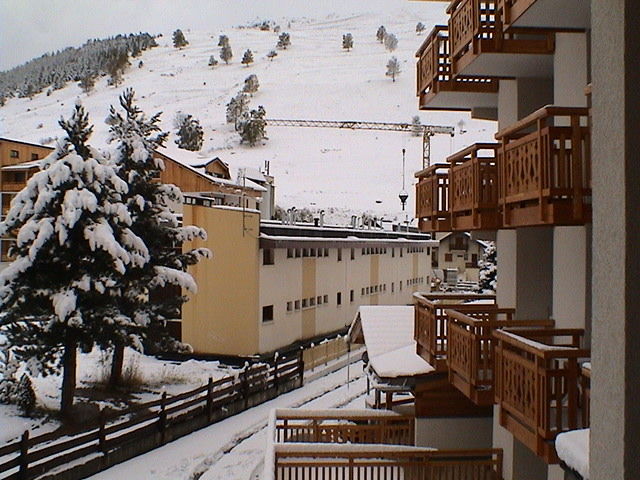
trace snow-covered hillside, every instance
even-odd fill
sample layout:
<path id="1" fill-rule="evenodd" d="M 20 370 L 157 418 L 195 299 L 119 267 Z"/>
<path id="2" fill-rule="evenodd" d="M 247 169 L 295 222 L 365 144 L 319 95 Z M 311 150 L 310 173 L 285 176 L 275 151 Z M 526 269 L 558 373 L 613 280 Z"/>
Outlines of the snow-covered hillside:
<path id="1" fill-rule="evenodd" d="M 105 76 L 99 80 L 94 91 L 87 95 L 75 84 L 46 96 L 43 92 L 32 99 L 10 99 L 0 110 L 0 136 L 36 142 L 62 135 L 56 121 L 63 115 L 68 116 L 77 97 L 81 98 L 95 125 L 92 145 L 106 149 L 107 127 L 104 123 L 109 107 L 126 86 L 136 90 L 140 105 L 147 114 L 163 111 L 163 129 L 174 131 L 173 120 L 178 112 L 190 114 L 199 119 L 206 132 L 202 158 L 218 156 L 230 164 L 232 171 L 242 166 L 261 167 L 266 159 L 276 180 L 276 200 L 279 205 L 331 209 L 343 212 L 370 213 L 404 219 L 397 196 L 402 187 L 402 148 L 407 150 L 406 182 L 409 193 L 409 219 L 413 214 L 413 173 L 421 167 L 422 140 L 407 133 L 361 131 L 267 126 L 268 141 L 253 148 L 239 144 L 239 138 L 232 126 L 225 123 L 225 104 L 241 89 L 248 74 L 258 75 L 260 88 L 251 101 L 252 108 L 263 104 L 269 118 L 410 122 L 413 115 L 419 114 L 423 123 L 450 125 L 467 132 L 452 139 L 447 136 L 434 137 L 431 158 L 439 160 L 473 142 L 490 140 L 495 129 L 493 122 L 472 121 L 463 113 L 432 113 L 418 112 L 415 94 L 415 52 L 426 35 L 415 34 L 415 24 L 420 20 L 430 29 L 433 24 L 445 21 L 442 5 L 413 4 L 395 8 L 383 19 L 377 14 L 364 14 L 347 17 L 330 16 L 319 19 L 277 20 L 283 30 L 291 34 L 291 46 L 271 61 L 265 55 L 276 46 L 278 34 L 253 28 L 237 28 L 208 32 L 183 30 L 190 45 L 180 50 L 172 48 L 170 31 L 158 39 L 159 46 L 143 53 L 141 69 L 134 59 L 119 88 L 107 86 Z M 214 68 L 207 66 L 211 54 L 219 59 L 218 36 L 221 32 L 228 35 L 234 56 L 229 66 L 222 62 Z M 398 50 L 389 53 L 374 37 L 380 24 L 399 38 Z M 401 72 L 395 82 L 385 75 L 386 65 L 392 54 L 400 60 Z M 354 36 L 354 48 L 349 52 L 342 49 L 342 35 L 348 31 Z M 255 62 L 248 67 L 241 64 L 242 53 L 247 49 L 253 50 Z"/>

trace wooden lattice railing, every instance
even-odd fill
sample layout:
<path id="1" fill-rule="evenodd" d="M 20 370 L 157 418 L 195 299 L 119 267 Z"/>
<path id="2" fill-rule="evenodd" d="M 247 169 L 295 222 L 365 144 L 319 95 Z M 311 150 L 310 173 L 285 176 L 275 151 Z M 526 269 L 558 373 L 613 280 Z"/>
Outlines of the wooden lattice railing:
<path id="1" fill-rule="evenodd" d="M 578 384 L 579 370 L 578 359 L 589 357 L 589 351 L 579 347 L 584 330 L 578 329 L 494 330 L 495 348 L 495 401 L 500 407 L 500 424 L 538 455 L 550 463 L 558 462 L 554 446 L 555 437 L 562 432 L 584 427 L 579 409 L 580 399 Z"/>
<path id="2" fill-rule="evenodd" d="M 502 309 L 498 308 L 478 314 L 467 314 L 454 310 L 445 310 L 448 317 L 448 345 L 447 358 L 450 382 L 471 400 L 479 406 L 487 406 L 494 404 L 494 340 L 492 334 L 496 329 L 512 327 L 554 327 L 554 320 L 513 320 L 514 309 Z"/>
<path id="3" fill-rule="evenodd" d="M 435 164 L 415 174 L 418 179 L 416 187 L 416 216 L 419 221 L 419 227 L 421 231 L 450 231 L 449 196 L 448 192 L 449 184 L 449 175 L 448 177 L 449 164 Z"/>
<path id="4" fill-rule="evenodd" d="M 341 445 L 338 450 L 332 445 L 278 444 L 274 448 L 275 471 L 266 477 L 281 480 L 354 479 L 374 479 L 397 480 L 415 479 L 480 480 L 502 480 L 502 450 L 496 449 L 461 450 L 435 450 L 424 448 L 377 445 L 369 450 L 357 445 Z"/>
<path id="5" fill-rule="evenodd" d="M 277 443 L 297 442 L 308 443 L 353 443 L 378 444 L 414 445 L 414 417 L 383 410 L 376 411 L 364 410 L 357 411 L 336 409 L 332 410 L 276 409 L 274 438 Z"/>
<path id="6" fill-rule="evenodd" d="M 499 191 L 498 170 L 496 155 L 499 144 L 495 143 L 477 143 L 447 158 L 451 165 L 449 176 L 449 189 L 452 230 L 474 230 L 478 229 L 491 230 L 499 228 L 499 222 L 500 218 L 498 208 Z"/>
<path id="7" fill-rule="evenodd" d="M 417 343 L 417 353 L 434 367 L 438 371 L 447 371 L 447 350 L 448 318 L 445 312 L 448 309 L 453 309 L 470 314 L 482 315 L 486 312 L 496 310 L 495 295 L 461 294 L 414 294 L 415 316 L 414 336 Z M 482 301 L 486 303 L 469 303 L 475 301 Z"/>
<path id="8" fill-rule="evenodd" d="M 591 171 L 590 166 L 590 130 L 587 125 L 588 108 L 545 106 L 513 125 L 497 133 L 495 138 L 501 142 L 498 156 L 500 187 L 500 203 L 503 209 L 503 226 L 523 226 L 548 224 L 559 225 L 570 225 L 583 224 L 590 220 Z"/>

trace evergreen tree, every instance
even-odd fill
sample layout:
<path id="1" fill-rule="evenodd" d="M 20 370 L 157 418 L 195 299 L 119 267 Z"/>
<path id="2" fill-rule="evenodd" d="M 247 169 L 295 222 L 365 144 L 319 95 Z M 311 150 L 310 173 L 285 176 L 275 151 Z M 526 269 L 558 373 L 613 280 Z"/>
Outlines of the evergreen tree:
<path id="1" fill-rule="evenodd" d="M 122 81 L 122 77 L 124 72 L 129 65 L 127 50 L 115 48 L 109 52 L 109 60 L 107 63 L 106 70 L 110 77 L 107 84 L 117 87 Z"/>
<path id="2" fill-rule="evenodd" d="M 399 75 L 400 71 L 400 66 L 398 61 L 396 57 L 394 56 L 392 57 L 391 57 L 387 64 L 387 67 L 386 76 L 390 76 L 392 79 L 394 83 L 395 81 L 395 77 Z"/>
<path id="3" fill-rule="evenodd" d="M 250 74 L 245 80 L 243 91 L 244 92 L 251 94 L 252 94 L 258 91 L 259 85 L 258 77 L 254 74 Z"/>
<path id="4" fill-rule="evenodd" d="M 249 48 L 244 53 L 242 58 L 241 63 L 247 66 L 247 68 L 251 62 L 252 64 L 254 60 L 252 52 Z"/>
<path id="5" fill-rule="evenodd" d="M 487 242 L 487 245 L 484 250 L 482 259 L 479 263 L 480 270 L 479 271 L 479 289 L 481 293 L 495 293 L 497 286 L 497 250 L 494 242 Z"/>
<path id="6" fill-rule="evenodd" d="M 389 51 L 393 51 L 397 48 L 398 42 L 397 37 L 393 34 L 387 34 L 384 39 L 384 44 L 385 48 Z"/>
<path id="7" fill-rule="evenodd" d="M 424 24 L 422 22 L 418 22 L 416 25 L 416 33 L 418 34 L 422 34 L 426 28 Z"/>
<path id="8" fill-rule="evenodd" d="M 277 55 L 277 51 L 276 50 L 271 50 L 267 55 L 267 59 L 268 57 L 271 62 Z"/>
<path id="9" fill-rule="evenodd" d="M 174 48 L 182 48 L 187 46 L 189 42 L 186 39 L 183 33 L 180 29 L 176 29 L 173 33 L 172 39 Z"/>
<path id="10" fill-rule="evenodd" d="M 376 37 L 379 42 L 382 43 L 384 42 L 386 35 L 386 30 L 384 26 L 380 26 L 377 31 L 376 33 Z"/>
<path id="11" fill-rule="evenodd" d="M 420 136 L 422 133 L 421 121 L 419 116 L 417 115 L 416 115 L 412 117 L 412 135 L 415 136 Z"/>
<path id="12" fill-rule="evenodd" d="M 229 44 L 229 40 L 228 36 L 224 35 L 220 35 L 219 38 L 218 45 L 216 46 L 223 47 Z"/>
<path id="13" fill-rule="evenodd" d="M 132 322 L 119 308 L 122 291 L 119 283 L 127 268 L 143 266 L 148 260 L 148 251 L 141 239 L 130 230 L 131 218 L 122 197 L 127 191 L 127 185 L 101 155 L 87 144 L 92 131 L 83 107 L 77 103 L 71 119 L 58 122 L 67 135 L 55 151 L 45 159 L 43 170 L 35 174 L 13 201 L 5 221 L 0 226 L 0 235 L 17 232 L 16 244 L 10 251 L 15 260 L 0 274 L 0 307 L 3 313 L 0 323 L 0 331 L 6 335 L 14 353 L 25 362 L 31 372 L 47 374 L 63 368 L 61 407 L 63 416 L 68 418 L 72 411 L 76 379 L 76 348 L 88 351 L 96 344 L 101 344 L 112 331 L 112 325 Z"/>
<path id="14" fill-rule="evenodd" d="M 128 345 L 139 349 L 141 340 L 147 347 L 150 337 L 177 350 L 186 348 L 172 340 L 166 329 L 166 321 L 179 316 L 179 307 L 187 298 L 180 295 L 154 295 L 154 288 L 174 285 L 195 293 L 196 286 L 192 278 L 186 271 L 187 266 L 195 264 L 210 252 L 203 250 L 184 252 L 179 248 L 183 242 L 197 237 L 206 238 L 204 230 L 194 227 L 181 227 L 179 219 L 168 205 L 182 202 L 181 192 L 174 186 L 163 184 L 157 181 L 163 166 L 162 160 L 154 157 L 154 151 L 166 142 L 167 133 L 161 132 L 159 127 L 160 113 L 148 119 L 134 103 L 135 92 L 128 88 L 119 99 L 122 112 L 117 111 L 112 105 L 107 121 L 110 126 L 110 141 L 117 143 L 117 153 L 114 162 L 119 177 L 128 184 L 128 191 L 123 199 L 130 213 L 132 221 L 131 229 L 145 244 L 149 253 L 149 261 L 142 266 L 130 267 L 120 281 L 124 293 L 121 299 L 120 310 L 126 313 L 125 317 L 134 319 L 134 323 L 114 326 L 114 330 L 102 348 L 114 348 L 110 382 L 113 386 L 119 383 L 122 370 L 124 347 Z"/>
<path id="15" fill-rule="evenodd" d="M 233 56 L 232 50 L 229 44 L 228 43 L 224 45 L 223 45 L 220 52 L 220 57 L 227 65 Z"/>
<path id="16" fill-rule="evenodd" d="M 209 58 L 208 66 L 213 67 L 215 67 L 218 63 L 218 62 L 212 54 Z"/>
<path id="17" fill-rule="evenodd" d="M 90 74 L 82 78 L 78 84 L 84 93 L 88 94 L 94 89 L 95 83 L 95 76 Z"/>
<path id="18" fill-rule="evenodd" d="M 352 47 L 353 49 L 353 38 L 351 33 L 348 33 L 343 35 L 342 42 L 342 48 L 347 50 L 348 52 Z"/>
<path id="19" fill-rule="evenodd" d="M 266 122 L 264 118 L 266 114 L 265 109 L 260 105 L 258 109 L 252 110 L 249 114 L 245 114 L 241 120 L 238 128 L 241 138 L 241 142 L 248 142 L 250 146 L 254 146 L 260 140 L 266 138 L 265 134 L 266 134 L 265 130 Z"/>
<path id="20" fill-rule="evenodd" d="M 24 415 L 30 416 L 35 408 L 36 404 L 36 398 L 30 377 L 23 373 L 17 385 L 15 395 L 16 396 L 15 401 L 16 405 L 21 409 Z"/>
<path id="21" fill-rule="evenodd" d="M 203 140 L 203 130 L 198 120 L 191 115 L 179 115 L 176 121 L 177 133 L 178 139 L 174 141 L 178 146 L 180 148 L 192 151 L 198 151 L 202 148 Z"/>
<path id="22" fill-rule="evenodd" d="M 226 119 L 227 123 L 234 123 L 234 127 L 237 132 L 238 129 L 238 124 L 240 119 L 244 114 L 248 112 L 248 108 L 249 100 L 247 94 L 243 92 L 238 92 L 238 94 L 230 100 L 231 101 L 227 104 L 226 115 Z"/>
<path id="23" fill-rule="evenodd" d="M 284 32 L 279 35 L 279 38 L 277 44 L 277 48 L 284 49 L 286 50 L 288 46 L 290 46 L 291 42 L 290 41 L 290 37 L 289 33 L 285 32 Z"/>

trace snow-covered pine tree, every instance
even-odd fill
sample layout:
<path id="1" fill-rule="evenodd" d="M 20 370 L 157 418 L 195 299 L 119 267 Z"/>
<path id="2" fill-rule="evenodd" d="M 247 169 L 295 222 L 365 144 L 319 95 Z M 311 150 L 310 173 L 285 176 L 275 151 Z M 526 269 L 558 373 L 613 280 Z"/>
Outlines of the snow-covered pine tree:
<path id="1" fill-rule="evenodd" d="M 254 62 L 253 54 L 251 50 L 247 49 L 244 53 L 242 58 L 241 63 L 247 66 L 248 68 L 249 64 L 250 64 Z"/>
<path id="2" fill-rule="evenodd" d="M 231 101 L 227 104 L 226 115 L 226 119 L 227 123 L 234 123 L 234 127 L 237 132 L 240 118 L 246 113 L 248 112 L 249 99 L 247 94 L 243 92 L 238 92 L 238 94 L 230 100 Z"/>
<path id="3" fill-rule="evenodd" d="M 122 77 L 124 72 L 129 65 L 127 50 L 123 48 L 113 48 L 108 53 L 109 59 L 106 65 L 106 70 L 110 77 L 107 84 L 117 87 L 122 81 Z"/>
<path id="4" fill-rule="evenodd" d="M 229 45 L 229 39 L 227 35 L 220 34 L 222 35 L 219 35 L 218 45 L 216 46 L 223 47 L 226 45 Z"/>
<path id="5" fill-rule="evenodd" d="M 418 34 L 422 34 L 426 28 L 424 24 L 422 22 L 418 22 L 416 25 L 416 33 Z"/>
<path id="6" fill-rule="evenodd" d="M 386 35 L 386 29 L 385 27 L 381 25 L 378 29 L 376 33 L 376 37 L 379 42 L 382 43 L 384 42 Z"/>
<path id="7" fill-rule="evenodd" d="M 220 53 L 220 57 L 227 65 L 233 57 L 233 53 L 231 48 L 229 44 L 227 43 L 221 47 Z"/>
<path id="8" fill-rule="evenodd" d="M 276 50 L 271 50 L 267 55 L 267 59 L 268 57 L 271 62 L 277 55 L 277 51 Z"/>
<path id="9" fill-rule="evenodd" d="M 398 42 L 397 37 L 393 34 L 387 34 L 384 39 L 384 44 L 385 48 L 389 51 L 393 51 L 397 48 Z"/>
<path id="10" fill-rule="evenodd" d="M 218 63 L 218 62 L 212 54 L 209 58 L 208 65 L 208 66 L 213 67 L 215 67 Z"/>
<path id="11" fill-rule="evenodd" d="M 148 349 L 150 339 L 176 349 L 185 348 L 169 336 L 166 327 L 167 320 L 176 318 L 179 314 L 179 306 L 187 300 L 179 292 L 173 295 L 165 291 L 162 295 L 154 294 L 157 288 L 173 286 L 195 292 L 196 286 L 192 276 L 186 272 L 187 267 L 196 263 L 210 252 L 203 249 L 182 252 L 181 244 L 197 237 L 206 239 L 206 232 L 200 228 L 188 226 L 182 227 L 176 214 L 170 210 L 169 205 L 182 202 L 182 194 L 176 186 L 159 183 L 157 179 L 164 167 L 161 159 L 154 157 L 154 151 L 166 142 L 167 133 L 160 131 L 160 113 L 148 119 L 135 103 L 135 92 L 129 88 L 119 98 L 121 112 L 112 106 L 107 121 L 110 126 L 110 142 L 116 142 L 117 148 L 113 163 L 119 177 L 128 184 L 128 191 L 123 198 L 132 219 L 131 229 L 145 244 L 149 253 L 149 261 L 143 265 L 129 268 L 121 279 L 122 293 L 120 308 L 133 323 L 114 326 L 113 334 L 103 348 L 114 347 L 110 383 L 114 385 L 120 382 L 122 370 L 124 346 L 132 346 L 139 349 L 143 342 Z"/>
<path id="12" fill-rule="evenodd" d="M 78 85 L 82 90 L 84 93 L 88 94 L 94 89 L 95 83 L 95 76 L 91 74 L 88 74 L 79 81 Z"/>
<path id="13" fill-rule="evenodd" d="M 486 242 L 487 244 L 483 253 L 483 257 L 479 262 L 479 291 L 482 293 L 486 293 L 490 294 L 496 292 L 497 284 L 497 250 L 494 242 Z"/>
<path id="14" fill-rule="evenodd" d="M 266 138 L 265 134 L 266 134 L 265 130 L 266 122 L 264 118 L 266 114 L 264 107 L 259 105 L 258 109 L 252 110 L 249 114 L 245 114 L 239 123 L 238 130 L 241 137 L 241 142 L 247 142 L 253 147 L 260 140 Z"/>
<path id="15" fill-rule="evenodd" d="M 30 416 L 35 408 L 36 404 L 36 398 L 32 383 L 30 378 L 27 374 L 23 373 L 16 387 L 15 396 L 15 404 L 21 409 L 23 414 L 27 416 Z"/>
<path id="16" fill-rule="evenodd" d="M 422 129 L 420 117 L 416 115 L 412 117 L 412 127 L 411 132 L 412 130 L 412 136 L 419 136 L 421 135 L 423 130 Z"/>
<path id="17" fill-rule="evenodd" d="M 142 240 L 130 230 L 131 217 L 121 198 L 127 191 L 127 186 L 101 154 L 87 144 L 92 131 L 83 107 L 78 102 L 70 119 L 59 122 L 66 135 L 54 152 L 45 159 L 43 169 L 31 178 L 24 189 L 16 195 L 4 222 L 0 224 L 0 235 L 17 232 L 16 244 L 9 251 L 15 260 L 0 273 L 0 304 L 3 314 L 0 320 L 0 332 L 8 337 L 13 353 L 25 362 L 31 372 L 44 374 L 63 369 L 61 408 L 62 415 L 68 418 L 72 412 L 76 380 L 76 348 L 88 351 L 113 331 L 110 325 L 130 322 L 118 308 L 122 291 L 119 282 L 128 268 L 144 265 L 148 260 L 148 252 Z"/>
<path id="18" fill-rule="evenodd" d="M 286 50 L 288 46 L 290 46 L 291 43 L 290 38 L 290 34 L 286 32 L 284 32 L 279 35 L 279 38 L 276 47 L 281 49 L 285 49 Z"/>
<path id="19" fill-rule="evenodd" d="M 252 94 L 258 91 L 259 85 L 258 77 L 254 74 L 251 74 L 246 78 L 244 83 L 243 92 L 245 92 L 251 94 Z"/>
<path id="20" fill-rule="evenodd" d="M 176 126 L 177 130 L 176 134 L 178 138 L 175 142 L 179 148 L 194 151 L 198 151 L 202 148 L 203 140 L 203 130 L 198 120 L 191 115 L 180 114 L 176 119 Z"/>
<path id="21" fill-rule="evenodd" d="M 399 75 L 400 71 L 400 66 L 398 60 L 395 56 L 392 56 L 389 61 L 388 60 L 387 67 L 386 76 L 390 76 L 392 79 L 394 83 L 395 81 L 395 77 Z"/>
<path id="22" fill-rule="evenodd" d="M 342 42 L 342 48 L 347 50 L 348 52 L 352 47 L 353 49 L 353 37 L 351 33 L 348 33 L 343 35 Z"/>
<path id="23" fill-rule="evenodd" d="M 173 33 L 172 37 L 173 45 L 176 48 L 182 48 L 188 45 L 189 42 L 186 39 L 186 38 L 183 33 L 180 29 L 176 29 Z"/>

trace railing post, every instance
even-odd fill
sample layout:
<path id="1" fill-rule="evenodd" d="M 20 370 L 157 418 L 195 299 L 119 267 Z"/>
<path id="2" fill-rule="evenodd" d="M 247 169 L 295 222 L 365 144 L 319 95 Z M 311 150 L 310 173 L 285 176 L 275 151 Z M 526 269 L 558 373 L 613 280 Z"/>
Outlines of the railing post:
<path id="1" fill-rule="evenodd" d="M 211 423 L 213 408 L 213 381 L 212 377 L 208 377 L 207 392 L 206 406 L 207 416 L 207 421 Z"/>
<path id="2" fill-rule="evenodd" d="M 299 352 L 298 361 L 298 367 L 299 383 L 299 387 L 303 387 L 304 375 L 304 365 L 303 352 L 302 347 Z"/>
<path id="3" fill-rule="evenodd" d="M 274 385 L 275 395 L 277 396 L 279 392 L 279 388 L 278 367 L 278 360 L 279 356 L 277 352 L 274 355 Z"/>
<path id="4" fill-rule="evenodd" d="M 166 438 L 166 425 L 167 421 L 166 408 L 166 400 L 167 396 L 166 391 L 162 392 L 160 408 L 159 417 L 159 424 L 158 422 L 160 433 L 160 443 L 164 445 Z"/>
<path id="5" fill-rule="evenodd" d="M 20 460 L 18 476 L 19 480 L 26 480 L 28 477 L 28 459 L 29 437 L 29 430 L 25 430 L 21 438 L 20 449 Z"/>
<path id="6" fill-rule="evenodd" d="M 248 382 L 248 366 L 245 366 L 241 374 L 241 390 L 243 398 L 243 410 L 247 410 L 248 408 L 249 387 Z"/>
<path id="7" fill-rule="evenodd" d="M 106 416 L 104 408 L 101 408 L 99 415 L 99 430 L 98 447 L 100 452 L 104 454 L 107 452 L 106 445 L 106 436 L 105 432 L 106 422 Z"/>

